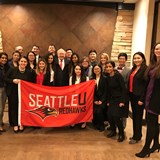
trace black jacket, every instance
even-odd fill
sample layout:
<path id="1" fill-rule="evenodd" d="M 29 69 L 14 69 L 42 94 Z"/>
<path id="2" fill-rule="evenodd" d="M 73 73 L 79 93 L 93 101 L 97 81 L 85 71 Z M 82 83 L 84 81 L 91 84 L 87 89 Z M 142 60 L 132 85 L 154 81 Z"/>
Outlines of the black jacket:
<path id="1" fill-rule="evenodd" d="M 54 77 L 55 81 L 55 86 L 68 86 L 69 84 L 69 69 L 68 64 L 69 66 L 69 62 L 66 58 L 64 61 L 65 65 L 63 70 L 61 69 L 58 63 L 58 60 L 57 60 L 55 68 L 55 79 Z"/>
<path id="2" fill-rule="evenodd" d="M 144 102 L 144 95 L 143 97 L 145 89 L 145 88 L 147 81 L 145 79 L 144 75 L 147 68 L 147 66 L 144 66 L 140 67 L 140 68 L 135 75 L 133 79 L 133 94 L 140 97 L 140 98 L 139 100 L 143 102 Z M 134 71 L 133 68 L 130 74 Z"/>
<path id="3" fill-rule="evenodd" d="M 103 75 L 101 75 L 99 81 L 98 88 L 97 85 L 95 86 L 94 95 L 94 101 L 102 101 L 102 103 L 106 102 L 107 100 L 107 94 L 108 88 L 107 90 L 108 85 L 107 80 Z"/>

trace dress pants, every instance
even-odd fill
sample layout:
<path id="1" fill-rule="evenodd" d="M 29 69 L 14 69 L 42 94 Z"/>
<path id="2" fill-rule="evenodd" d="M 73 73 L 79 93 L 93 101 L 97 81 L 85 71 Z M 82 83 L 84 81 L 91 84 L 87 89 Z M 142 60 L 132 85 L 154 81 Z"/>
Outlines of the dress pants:
<path id="1" fill-rule="evenodd" d="M 132 93 L 130 93 L 130 98 L 132 111 L 133 119 L 133 137 L 131 137 L 135 140 L 141 140 L 142 134 L 142 121 L 143 117 L 144 105 L 138 105 L 138 100 L 139 102 L 140 97 L 135 95 Z"/>
<path id="2" fill-rule="evenodd" d="M 94 103 L 93 112 L 93 124 L 98 128 L 96 129 L 100 128 L 98 129 L 103 128 L 104 128 L 104 110 L 102 106 L 103 105 L 95 105 Z"/>
<path id="3" fill-rule="evenodd" d="M 4 88 L 0 88 L 0 128 L 2 126 L 3 120 L 3 114 L 5 106 L 6 96 L 5 88 L 3 87 Z"/>
<path id="4" fill-rule="evenodd" d="M 18 126 L 18 93 L 15 93 L 15 94 L 8 96 L 8 101 L 9 109 L 8 107 L 9 111 L 8 109 L 9 117 L 9 124 L 12 126 Z"/>
<path id="5" fill-rule="evenodd" d="M 119 106 L 119 102 L 110 102 L 110 104 L 108 108 L 108 118 L 111 129 L 113 132 L 116 132 L 116 127 L 118 127 L 119 132 L 119 136 L 120 135 L 124 136 L 124 131 L 123 124 L 121 118 L 121 108 Z"/>

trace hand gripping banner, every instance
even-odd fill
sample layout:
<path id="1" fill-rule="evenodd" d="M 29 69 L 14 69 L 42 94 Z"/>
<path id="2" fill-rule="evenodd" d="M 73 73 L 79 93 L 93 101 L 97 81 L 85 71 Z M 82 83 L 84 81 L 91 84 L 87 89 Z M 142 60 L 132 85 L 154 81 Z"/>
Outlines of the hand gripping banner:
<path id="1" fill-rule="evenodd" d="M 95 83 L 95 81 L 93 80 L 70 86 L 60 87 L 53 87 L 43 86 L 24 81 L 21 80 L 21 81 L 18 86 L 19 96 L 19 115 L 18 117 L 19 125 L 28 126 L 54 127 L 57 127 L 68 126 L 72 124 L 75 124 L 83 122 L 91 121 L 93 117 L 93 98 Z"/>

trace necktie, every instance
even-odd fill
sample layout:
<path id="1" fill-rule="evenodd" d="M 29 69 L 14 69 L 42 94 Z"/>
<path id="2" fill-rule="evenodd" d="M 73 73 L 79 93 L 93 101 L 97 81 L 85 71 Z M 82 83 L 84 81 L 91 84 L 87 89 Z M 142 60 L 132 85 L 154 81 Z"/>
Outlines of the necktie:
<path id="1" fill-rule="evenodd" d="M 62 60 L 61 59 L 59 63 L 61 70 L 62 68 Z"/>

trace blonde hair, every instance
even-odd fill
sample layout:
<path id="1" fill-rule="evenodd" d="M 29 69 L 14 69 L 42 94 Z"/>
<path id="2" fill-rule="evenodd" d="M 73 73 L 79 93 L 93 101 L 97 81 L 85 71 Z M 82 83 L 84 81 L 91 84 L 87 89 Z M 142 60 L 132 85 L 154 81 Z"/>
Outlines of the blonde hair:
<path id="1" fill-rule="evenodd" d="M 40 58 L 38 61 L 36 68 L 36 74 L 39 75 L 40 73 L 39 63 L 42 62 L 46 63 L 45 64 L 45 67 L 43 71 L 43 74 L 46 74 L 47 68 L 47 64 L 44 58 Z"/>
<path id="2" fill-rule="evenodd" d="M 106 53 L 101 53 L 100 56 L 100 60 L 102 55 L 103 56 L 104 56 L 107 61 L 109 61 L 109 55 Z M 101 65 L 101 60 L 100 63 Z"/>

